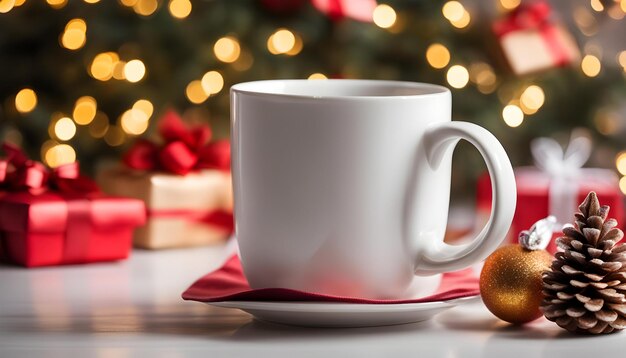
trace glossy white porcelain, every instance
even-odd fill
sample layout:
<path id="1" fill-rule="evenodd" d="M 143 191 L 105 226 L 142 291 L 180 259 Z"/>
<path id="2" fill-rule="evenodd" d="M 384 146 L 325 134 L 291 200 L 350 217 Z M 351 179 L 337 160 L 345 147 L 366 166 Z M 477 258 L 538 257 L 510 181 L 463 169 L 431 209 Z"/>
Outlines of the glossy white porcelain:
<path id="1" fill-rule="evenodd" d="M 306 302 L 277 302 L 235 301 L 215 302 L 207 303 L 214 306 L 240 309 L 251 314 L 256 318 L 263 321 L 284 324 L 311 327 L 362 327 L 385 326 L 419 322 L 431 319 L 434 315 L 462 303 L 477 301 L 479 296 L 470 297 L 444 301 L 420 303 L 398 304 L 362 304 L 340 303 Z"/>
<path id="2" fill-rule="evenodd" d="M 432 293 L 439 284 L 439 273 L 465 268 L 484 258 L 500 244 L 509 228 L 515 210 L 516 192 L 512 168 L 504 149 L 494 136 L 483 128 L 471 123 L 451 121 L 451 93 L 444 87 L 420 83 L 360 80 L 279 80 L 242 83 L 231 88 L 232 124 L 232 163 L 235 203 L 236 229 L 244 271 L 252 288 L 279 287 L 329 294 L 380 299 L 416 297 Z M 467 140 L 476 146 L 484 158 L 492 178 L 494 203 L 490 221 L 471 243 L 453 246 L 443 242 L 449 207 L 452 151 L 459 139 Z"/>

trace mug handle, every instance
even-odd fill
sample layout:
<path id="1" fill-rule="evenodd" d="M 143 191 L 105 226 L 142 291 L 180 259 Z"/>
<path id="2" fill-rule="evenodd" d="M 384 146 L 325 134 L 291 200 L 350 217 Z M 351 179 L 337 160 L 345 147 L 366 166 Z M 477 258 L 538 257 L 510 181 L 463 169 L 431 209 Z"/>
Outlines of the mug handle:
<path id="1" fill-rule="evenodd" d="M 439 167 L 446 153 L 454 148 L 460 139 L 465 139 L 477 148 L 485 161 L 491 178 L 492 188 L 492 209 L 489 220 L 479 234 L 469 243 L 458 245 L 452 245 L 439 241 L 424 243 L 416 260 L 416 274 L 433 274 L 462 269 L 484 259 L 499 246 L 506 236 L 511 224 L 516 206 L 516 187 L 514 173 L 509 159 L 504 149 L 495 136 L 485 129 L 472 123 L 455 121 L 432 125 L 425 134 L 425 146 L 427 158 L 430 166 L 435 170 Z"/>

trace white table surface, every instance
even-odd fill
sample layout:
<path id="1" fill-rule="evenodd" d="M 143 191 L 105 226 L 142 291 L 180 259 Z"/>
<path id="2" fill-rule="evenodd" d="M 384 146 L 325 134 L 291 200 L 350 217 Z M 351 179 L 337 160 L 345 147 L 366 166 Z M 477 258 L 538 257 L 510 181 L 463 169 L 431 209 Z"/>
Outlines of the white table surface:
<path id="1" fill-rule="evenodd" d="M 215 308 L 199 303 L 182 301 L 180 293 L 198 277 L 218 267 L 226 257 L 226 247 L 214 247 L 156 252 L 134 251 L 131 259 L 124 262 L 65 267 L 34 269 L 0 266 L 0 357 L 75 357 L 122 358 L 134 356 L 147 357 L 222 357 L 252 356 L 257 358 L 281 356 L 298 357 L 387 357 L 394 356 L 427 357 L 587 357 L 626 357 L 626 334 L 622 333 L 598 337 L 572 336 L 546 320 L 539 320 L 522 328 L 509 326 L 493 317 L 480 303 L 469 304 L 444 312 L 429 322 L 397 326 L 351 329 L 310 329 L 268 324 L 255 321 L 248 314 L 233 309 Z"/>

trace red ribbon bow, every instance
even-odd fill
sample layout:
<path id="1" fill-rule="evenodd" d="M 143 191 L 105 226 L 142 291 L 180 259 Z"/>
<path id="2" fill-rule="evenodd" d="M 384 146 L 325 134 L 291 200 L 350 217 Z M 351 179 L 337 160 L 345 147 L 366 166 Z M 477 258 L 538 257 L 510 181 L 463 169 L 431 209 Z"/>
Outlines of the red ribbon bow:
<path id="1" fill-rule="evenodd" d="M 508 15 L 505 19 L 494 24 L 493 29 L 497 36 L 501 36 L 511 32 L 526 29 L 538 29 L 545 26 L 551 26 L 549 19 L 551 8 L 549 4 L 542 1 L 540 1 L 535 3 L 526 5 L 522 5 L 518 7 Z"/>
<path id="2" fill-rule="evenodd" d="M 29 160 L 21 149 L 8 143 L 3 143 L 2 148 L 6 155 L 5 159 L 0 160 L 0 188 L 7 190 L 26 190 L 38 192 L 49 190 L 70 194 L 84 194 L 98 192 L 99 188 L 93 180 L 87 177 L 80 175 L 78 162 L 63 165 L 52 169 L 47 168 L 40 162 Z"/>
<path id="3" fill-rule="evenodd" d="M 212 133 L 209 125 L 203 125 L 192 128 L 187 128 L 178 114 L 173 111 L 169 111 L 161 119 L 159 125 L 159 132 L 165 143 L 160 146 L 153 142 L 143 139 L 136 142 L 124 156 L 123 161 L 128 167 L 139 170 L 165 170 L 182 176 L 193 170 L 215 168 L 229 171 L 230 165 L 230 145 L 228 141 L 224 140 L 209 143 Z"/>

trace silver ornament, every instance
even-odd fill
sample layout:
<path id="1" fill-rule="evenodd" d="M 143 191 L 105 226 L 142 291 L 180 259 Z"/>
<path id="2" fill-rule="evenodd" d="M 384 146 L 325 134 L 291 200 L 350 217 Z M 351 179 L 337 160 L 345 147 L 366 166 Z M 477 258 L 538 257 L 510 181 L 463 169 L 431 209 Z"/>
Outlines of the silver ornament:
<path id="1" fill-rule="evenodd" d="M 546 218 L 538 221 L 528 230 L 521 231 L 519 235 L 519 244 L 524 248 L 528 250 L 545 250 L 552 238 L 553 232 L 557 225 L 556 219 L 553 215 Z"/>

